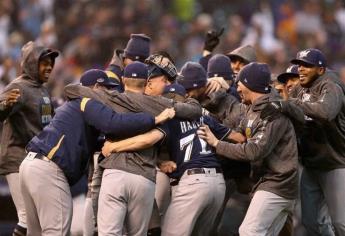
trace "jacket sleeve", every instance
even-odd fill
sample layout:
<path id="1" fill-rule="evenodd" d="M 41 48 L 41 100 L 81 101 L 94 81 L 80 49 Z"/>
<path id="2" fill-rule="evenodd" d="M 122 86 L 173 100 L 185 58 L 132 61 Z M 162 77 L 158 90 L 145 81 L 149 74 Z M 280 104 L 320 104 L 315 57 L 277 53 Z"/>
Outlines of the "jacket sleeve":
<path id="1" fill-rule="evenodd" d="M 199 118 L 202 114 L 202 109 L 200 104 L 194 99 L 188 99 L 184 102 L 175 102 L 171 99 L 161 96 L 156 96 L 140 95 L 136 94 L 134 95 L 128 94 L 127 96 L 129 97 L 132 105 L 139 108 L 140 110 L 145 111 L 153 115 L 157 115 L 163 111 L 164 109 L 174 107 L 176 113 L 176 117 L 183 119 L 193 120 Z"/>
<path id="2" fill-rule="evenodd" d="M 297 105 L 289 101 L 281 101 L 282 103 L 282 112 L 286 115 L 293 120 L 303 124 L 305 121 L 303 110 Z"/>
<path id="3" fill-rule="evenodd" d="M 340 111 L 343 104 L 344 95 L 340 86 L 332 82 L 327 82 L 329 83 L 325 83 L 321 89 L 321 93 L 318 99 L 314 102 L 304 101 L 304 102 L 300 99 L 293 99 L 292 101 L 297 105 L 303 110 L 304 114 L 312 118 L 326 121 L 330 121 L 334 119 Z"/>
<path id="4" fill-rule="evenodd" d="M 98 130 L 106 134 L 111 134 L 120 137 L 128 137 L 143 133 L 148 131 L 155 127 L 155 121 L 154 117 L 148 114 L 144 113 L 129 113 L 123 114 L 117 113 L 101 103 L 91 99 L 87 98 L 83 98 L 80 103 L 80 108 L 84 115 L 86 122 L 90 125 L 94 127 Z"/>
<path id="5" fill-rule="evenodd" d="M 187 98 L 184 103 L 180 102 L 176 102 L 174 105 L 174 108 L 176 113 L 176 117 L 183 119 L 194 120 L 195 120 L 201 117 L 202 115 L 202 108 L 198 101 L 192 98 Z"/>
<path id="6" fill-rule="evenodd" d="M 204 71 L 207 71 L 208 63 L 210 59 L 213 55 L 211 53 L 207 55 L 200 58 L 199 60 L 199 64 L 203 66 L 202 67 L 206 70 Z"/>
<path id="7" fill-rule="evenodd" d="M 248 139 L 246 143 L 240 144 L 234 144 L 222 141 L 220 141 L 216 147 L 216 153 L 218 154 L 234 160 L 249 161 L 256 161 L 264 158 L 271 153 L 285 132 L 288 124 L 288 119 L 282 116 L 280 118 L 270 121 L 265 120 L 260 122 L 260 123 L 252 137 Z"/>

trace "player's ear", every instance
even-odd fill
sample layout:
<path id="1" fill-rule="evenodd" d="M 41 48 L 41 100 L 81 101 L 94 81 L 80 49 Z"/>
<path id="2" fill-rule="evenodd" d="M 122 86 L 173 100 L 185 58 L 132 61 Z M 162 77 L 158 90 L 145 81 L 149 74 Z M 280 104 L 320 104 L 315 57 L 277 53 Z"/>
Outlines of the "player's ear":
<path id="1" fill-rule="evenodd" d="M 101 86 L 97 83 L 96 83 L 93 88 L 94 89 L 96 89 L 100 87 Z"/>
<path id="2" fill-rule="evenodd" d="M 318 68 L 317 72 L 319 76 L 323 75 L 324 74 L 326 69 L 324 68 L 326 67 L 318 67 Z"/>

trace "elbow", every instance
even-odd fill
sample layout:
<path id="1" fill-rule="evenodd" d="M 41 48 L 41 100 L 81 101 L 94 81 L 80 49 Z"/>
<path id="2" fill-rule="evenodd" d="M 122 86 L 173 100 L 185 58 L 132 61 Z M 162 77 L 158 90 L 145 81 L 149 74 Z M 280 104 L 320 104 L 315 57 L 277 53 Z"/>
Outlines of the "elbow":
<path id="1" fill-rule="evenodd" d="M 245 150 L 245 155 L 247 160 L 251 162 L 253 162 L 257 161 L 261 159 L 265 156 L 267 155 L 267 151 L 264 150 L 259 147 L 256 146 L 252 147 L 247 146 L 247 150 Z"/>

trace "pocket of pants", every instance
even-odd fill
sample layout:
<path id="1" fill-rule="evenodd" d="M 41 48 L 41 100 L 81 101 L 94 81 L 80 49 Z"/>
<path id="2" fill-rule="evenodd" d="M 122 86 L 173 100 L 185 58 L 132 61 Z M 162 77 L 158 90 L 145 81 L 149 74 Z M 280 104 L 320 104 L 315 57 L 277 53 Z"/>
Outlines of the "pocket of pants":
<path id="1" fill-rule="evenodd" d="M 180 179 L 179 186 L 188 186 L 195 185 L 204 184 L 208 183 L 204 180 L 205 177 L 200 174 L 197 174 L 193 175 L 187 175 Z"/>

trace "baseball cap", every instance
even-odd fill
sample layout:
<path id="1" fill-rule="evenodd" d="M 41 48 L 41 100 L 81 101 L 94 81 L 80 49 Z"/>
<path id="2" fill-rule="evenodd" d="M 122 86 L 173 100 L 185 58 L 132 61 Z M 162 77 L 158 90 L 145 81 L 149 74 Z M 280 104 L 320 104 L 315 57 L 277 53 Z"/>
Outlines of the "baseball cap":
<path id="1" fill-rule="evenodd" d="M 86 86 L 92 86 L 96 84 L 97 83 L 105 87 L 114 87 L 119 85 L 120 84 L 116 83 L 110 79 L 104 71 L 97 69 L 90 69 L 83 73 L 80 79 L 80 81 L 81 85 Z"/>
<path id="2" fill-rule="evenodd" d="M 191 89 L 199 88 L 205 86 L 207 82 L 206 73 L 206 72 L 202 66 L 198 63 L 194 62 L 186 62 L 181 69 L 181 74 L 182 75 L 177 78 L 178 83 L 182 85 L 186 90 Z"/>
<path id="3" fill-rule="evenodd" d="M 238 76 L 240 82 L 249 89 L 254 92 L 265 94 L 270 93 L 270 87 L 271 75 L 270 70 L 267 64 L 263 63 L 260 63 L 252 62 L 242 68 L 239 73 Z"/>
<path id="4" fill-rule="evenodd" d="M 141 62 L 137 61 L 126 66 L 124 70 L 124 74 L 123 76 L 127 78 L 144 79 L 146 80 L 148 77 L 148 70 L 147 65 Z"/>
<path id="5" fill-rule="evenodd" d="M 239 47 L 228 53 L 227 54 L 228 57 L 232 60 L 234 60 L 239 57 L 239 58 L 243 59 L 246 63 L 255 62 L 256 60 L 256 56 L 255 49 L 250 45 L 246 45 Z"/>
<path id="6" fill-rule="evenodd" d="M 291 61 L 292 64 L 296 64 L 299 65 L 304 63 L 312 66 L 321 67 L 326 67 L 326 60 L 324 55 L 320 50 L 313 48 L 309 48 L 311 49 L 308 49 L 298 52 L 296 58 L 292 60 Z"/>
<path id="7" fill-rule="evenodd" d="M 144 34 L 131 34 L 130 39 L 127 44 L 125 49 L 124 50 L 124 57 L 126 57 L 136 61 L 136 60 L 141 61 L 143 62 L 150 54 L 150 44 L 151 38 Z"/>
<path id="8" fill-rule="evenodd" d="M 48 48 L 49 49 L 46 49 L 41 53 L 40 58 L 41 59 L 45 57 L 50 57 L 54 60 L 55 58 L 59 56 L 59 52 Z"/>
<path id="9" fill-rule="evenodd" d="M 283 73 L 279 75 L 278 74 L 277 80 L 281 83 L 285 84 L 289 78 L 295 77 L 299 77 L 298 69 L 298 65 L 293 65 L 289 66 L 286 70 L 287 71 Z"/>
<path id="10" fill-rule="evenodd" d="M 178 94 L 179 95 L 185 97 L 186 93 L 186 92 L 185 88 L 181 85 L 176 83 L 172 83 L 174 84 L 167 85 L 164 90 L 163 94 L 170 93 Z"/>
<path id="11" fill-rule="evenodd" d="M 230 61 L 229 57 L 226 56 L 221 54 L 215 54 L 215 55 L 211 57 L 208 63 L 207 72 L 207 74 L 208 78 L 217 77 L 222 77 L 226 80 L 232 80 L 233 78 L 233 72 L 230 66 Z"/>

